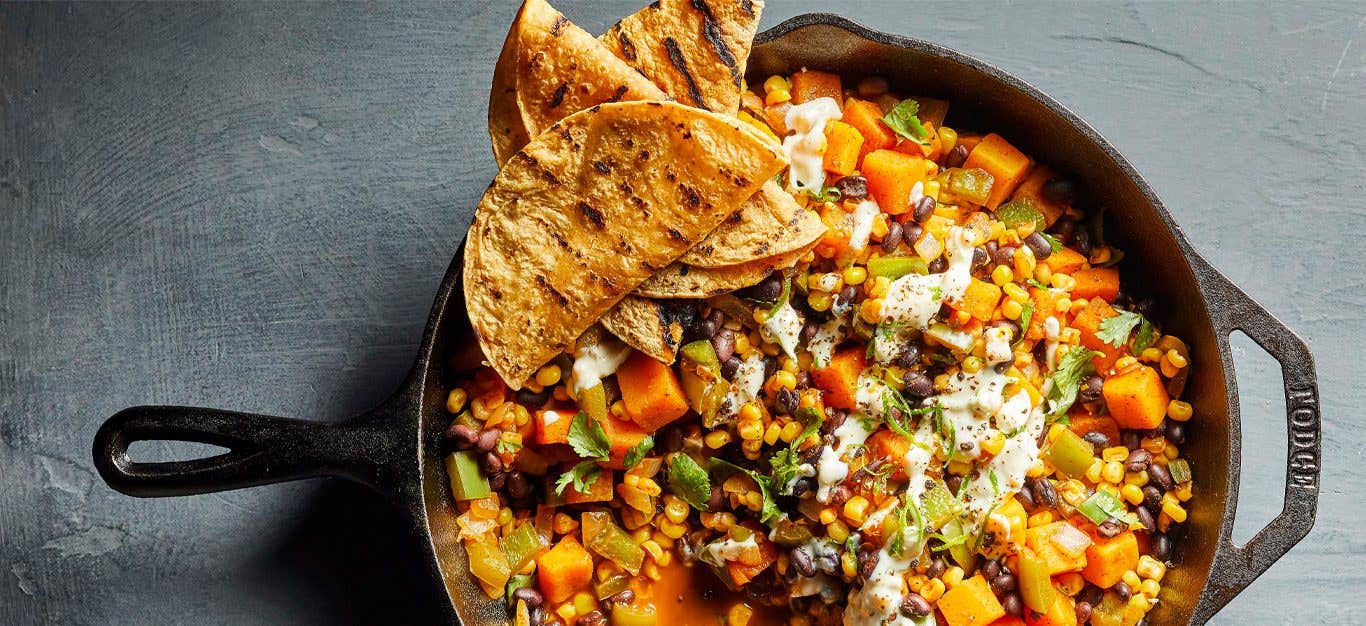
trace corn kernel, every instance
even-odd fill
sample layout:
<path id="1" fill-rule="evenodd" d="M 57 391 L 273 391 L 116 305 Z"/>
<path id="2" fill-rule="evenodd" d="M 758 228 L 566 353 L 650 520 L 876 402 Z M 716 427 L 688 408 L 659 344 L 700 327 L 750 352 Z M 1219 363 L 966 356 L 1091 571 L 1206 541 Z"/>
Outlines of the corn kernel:
<path id="1" fill-rule="evenodd" d="M 969 374 L 974 374 L 980 371 L 984 366 L 984 360 L 976 355 L 965 358 L 962 364 L 963 371 Z"/>
<path id="2" fill-rule="evenodd" d="M 571 533 L 578 528 L 579 524 L 577 520 L 570 516 L 564 513 L 557 513 L 553 519 L 552 529 L 555 534 L 562 535 Z"/>
<path id="3" fill-rule="evenodd" d="M 1193 414 L 1193 408 L 1188 402 L 1174 399 L 1169 402 L 1167 409 L 1168 416 L 1174 420 L 1183 422 L 1189 420 Z"/>
<path id="4" fill-rule="evenodd" d="M 1061 273 L 1054 273 L 1049 282 L 1053 287 L 1063 291 L 1069 292 L 1075 288 L 1076 282 L 1074 278 L 1069 275 Z"/>
<path id="5" fill-rule="evenodd" d="M 943 595 L 946 586 L 943 580 L 937 578 L 931 580 L 923 586 L 919 593 L 926 600 L 933 604 Z"/>
<path id="6" fill-rule="evenodd" d="M 824 507 L 821 511 L 818 516 L 819 521 L 824 525 L 829 525 L 834 523 L 837 518 L 837 514 L 832 507 Z"/>
<path id="7" fill-rule="evenodd" d="M 1023 313 L 1023 306 L 1018 302 L 1012 299 L 1008 299 L 1005 303 L 1001 305 L 1001 314 L 1007 319 L 1014 320 L 1018 320 Z"/>
<path id="8" fill-rule="evenodd" d="M 888 277 L 880 276 L 873 282 L 873 287 L 869 290 L 868 295 L 871 297 L 881 298 L 885 297 L 889 290 L 891 281 Z"/>
<path id="9" fill-rule="evenodd" d="M 764 82 L 763 86 L 765 93 L 777 90 L 790 90 L 789 84 L 786 78 L 780 75 L 770 75 Z"/>
<path id="10" fill-rule="evenodd" d="M 1018 284 L 1013 282 L 1005 284 L 1002 288 L 1006 295 L 1013 300 L 1022 304 L 1029 300 L 1029 295 L 1027 291 Z"/>
<path id="11" fill-rule="evenodd" d="M 881 322 L 883 301 L 879 298 L 870 298 L 863 301 L 860 306 L 860 315 L 864 321 L 873 324 Z"/>
<path id="12" fill-rule="evenodd" d="M 727 445 L 731 439 L 729 432 L 721 430 L 716 430 L 709 433 L 704 437 L 704 441 L 707 446 L 712 449 L 719 449 Z"/>
<path id="13" fill-rule="evenodd" d="M 914 574 L 907 577 L 907 584 L 910 591 L 918 592 L 927 584 L 929 579 L 922 574 Z"/>
<path id="14" fill-rule="evenodd" d="M 566 602 L 556 609 L 556 613 L 567 623 L 572 623 L 574 619 L 578 614 L 573 602 Z"/>
<path id="15" fill-rule="evenodd" d="M 1132 356 L 1124 356 L 1116 360 L 1114 364 L 1114 368 L 1116 372 L 1122 372 L 1131 368 L 1138 364 L 1138 360 Z"/>
<path id="16" fill-rule="evenodd" d="M 1138 472 L 1126 472 L 1124 481 L 1126 485 L 1131 485 L 1140 488 L 1146 486 L 1149 481 L 1148 473 L 1144 471 Z"/>
<path id="17" fill-rule="evenodd" d="M 759 440 L 763 437 L 764 431 L 761 421 L 757 419 L 749 420 L 742 419 L 739 423 L 738 430 L 740 435 L 746 442 Z"/>
<path id="18" fill-rule="evenodd" d="M 983 441 L 981 445 L 983 451 L 993 456 L 999 454 L 1004 447 L 1005 439 L 1004 434 L 999 431 L 995 431 L 992 435 Z"/>
<path id="19" fill-rule="evenodd" d="M 963 580 L 965 573 L 961 567 L 957 566 L 954 566 L 945 571 L 942 577 L 944 584 L 947 589 L 952 589 Z"/>
<path id="20" fill-rule="evenodd" d="M 1164 502 L 1162 508 L 1162 512 L 1169 516 L 1172 520 L 1178 523 L 1182 523 L 1186 521 L 1187 517 L 1187 511 L 1179 504 L 1171 502 Z"/>
<path id="21" fill-rule="evenodd" d="M 1036 260 L 1035 256 L 1030 248 L 1026 246 L 1021 246 L 1015 250 L 1013 261 L 1013 269 L 1016 276 L 1020 276 L 1029 277 L 1033 275 L 1036 264 Z"/>
<path id="22" fill-rule="evenodd" d="M 1127 570 L 1122 575 L 1122 581 L 1131 588 L 1137 588 L 1142 582 L 1138 574 L 1133 570 Z"/>
<path id="23" fill-rule="evenodd" d="M 671 539 L 678 539 L 687 533 L 688 529 L 686 525 L 679 523 L 675 523 L 667 519 L 657 525 L 662 534 Z"/>
<path id="24" fill-rule="evenodd" d="M 770 422 L 763 434 L 763 440 L 766 445 L 775 445 L 781 437 L 782 426 L 777 422 Z"/>
<path id="25" fill-rule="evenodd" d="M 467 393 L 464 389 L 458 388 L 453 388 L 448 395 L 446 405 L 446 410 L 452 414 L 458 414 L 464 407 L 467 400 Z"/>
<path id="26" fill-rule="evenodd" d="M 832 302 L 832 297 L 828 292 L 820 291 L 811 291 L 808 296 L 808 306 L 813 310 L 818 312 L 830 310 Z"/>
<path id="27" fill-rule="evenodd" d="M 1108 461 L 1105 466 L 1102 472 L 1102 478 L 1107 482 L 1113 484 L 1118 484 L 1122 482 L 1124 477 L 1125 471 L 1123 463 L 1118 461 Z"/>
<path id="28" fill-rule="evenodd" d="M 1169 459 L 1175 459 L 1179 457 L 1180 453 L 1179 447 L 1174 443 L 1168 442 L 1163 451 L 1164 456 Z"/>
<path id="29" fill-rule="evenodd" d="M 1139 505 L 1144 499 L 1144 495 L 1141 488 L 1132 484 L 1126 484 L 1120 489 L 1121 497 L 1132 505 Z"/>
<path id="30" fill-rule="evenodd" d="M 1028 526 L 1033 527 L 1046 525 L 1053 522 L 1055 518 L 1052 512 L 1046 510 L 1035 513 L 1028 518 Z"/>
<path id="31" fill-rule="evenodd" d="M 1186 368 L 1189 363 L 1187 359 L 1174 349 L 1169 349 L 1165 356 L 1167 361 L 1178 369 Z"/>
<path id="32" fill-rule="evenodd" d="M 1065 594 L 1069 596 L 1075 596 L 1086 586 L 1086 581 L 1081 573 L 1073 572 L 1060 574 L 1055 577 L 1056 584 L 1061 587 Z"/>
<path id="33" fill-rule="evenodd" d="M 1160 582 L 1166 574 L 1166 565 L 1149 555 L 1143 555 L 1139 557 L 1136 573 L 1144 578 Z"/>
<path id="34" fill-rule="evenodd" d="M 870 503 L 866 498 L 860 495 L 856 495 L 848 499 L 843 506 L 843 515 L 846 521 L 852 526 L 861 526 L 865 519 L 866 513 Z"/>
<path id="35" fill-rule="evenodd" d="M 850 531 L 849 527 L 841 520 L 837 519 L 831 523 L 826 525 L 827 537 L 837 542 L 843 542 L 848 538 Z"/>
<path id="36" fill-rule="evenodd" d="M 688 517 L 689 511 L 688 505 L 682 500 L 672 494 L 664 496 L 664 511 L 667 518 L 674 523 L 680 524 Z"/>
<path id="37" fill-rule="evenodd" d="M 1143 595 L 1150 597 L 1156 597 L 1160 592 L 1161 588 L 1160 584 L 1156 581 L 1149 579 L 1142 582 L 1139 588 Z"/>
<path id="38" fill-rule="evenodd" d="M 643 568 L 643 571 L 648 578 L 657 582 L 662 576 L 659 567 L 656 563 L 651 561 L 652 562 L 646 562 Z"/>
<path id="39" fill-rule="evenodd" d="M 1099 483 L 1102 479 L 1102 472 L 1106 463 L 1099 459 L 1095 459 L 1085 472 L 1086 479 L 1092 483 Z"/>
<path id="40" fill-rule="evenodd" d="M 735 602 L 727 612 L 724 623 L 728 626 L 747 626 L 753 616 L 753 609 L 742 602 Z"/>
<path id="41" fill-rule="evenodd" d="M 867 277 L 867 272 L 865 268 L 860 266 L 853 265 L 843 270 L 842 277 L 845 284 L 855 286 L 863 284 Z"/>
<path id="42" fill-rule="evenodd" d="M 1150 347 L 1144 350 L 1143 350 L 1140 356 L 1140 360 L 1146 362 L 1155 362 L 1161 359 L 1163 353 L 1162 353 L 1160 349 Z"/>
<path id="43" fill-rule="evenodd" d="M 772 105 L 790 101 L 791 99 L 791 94 L 789 90 L 785 89 L 775 89 L 775 90 L 768 92 L 765 97 L 765 104 Z"/>
<path id="44" fill-rule="evenodd" d="M 1192 483 L 1188 482 L 1177 486 L 1174 491 L 1179 502 L 1184 502 L 1189 501 L 1193 496 L 1193 488 Z"/>
<path id="45" fill-rule="evenodd" d="M 1053 274 L 1051 267 L 1047 263 L 1043 264 L 1037 264 L 1035 271 L 1035 277 L 1040 283 L 1049 284 Z"/>
<path id="46" fill-rule="evenodd" d="M 1102 451 L 1101 458 L 1106 461 L 1123 461 L 1129 456 L 1130 452 L 1127 447 L 1120 445 L 1106 448 Z"/>
<path id="47" fill-rule="evenodd" d="M 551 363 L 541 368 L 536 375 L 536 381 L 540 384 L 547 387 L 554 385 L 560 382 L 562 375 L 561 369 L 557 364 Z"/>
<path id="48" fill-rule="evenodd" d="M 790 422 L 782 426 L 780 437 L 785 443 L 792 443 L 800 434 L 803 429 L 802 425 L 797 422 Z"/>
<path id="49" fill-rule="evenodd" d="M 849 552 L 845 552 L 840 558 L 842 573 L 846 579 L 853 579 L 857 574 L 857 560 L 853 553 Z"/>
<path id="50" fill-rule="evenodd" d="M 991 279 L 994 284 L 999 287 L 1003 286 L 1012 282 L 1014 278 L 1012 269 L 1007 265 L 1002 264 L 996 267 L 992 272 Z"/>

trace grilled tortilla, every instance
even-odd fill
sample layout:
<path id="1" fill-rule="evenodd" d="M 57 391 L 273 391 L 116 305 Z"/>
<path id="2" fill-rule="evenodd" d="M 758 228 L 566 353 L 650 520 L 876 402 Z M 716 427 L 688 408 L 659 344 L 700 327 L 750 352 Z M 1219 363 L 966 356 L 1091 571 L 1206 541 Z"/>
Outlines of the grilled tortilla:
<path id="1" fill-rule="evenodd" d="M 467 238 L 463 280 L 470 320 L 487 360 L 511 387 L 518 388 L 543 364 L 570 346 L 580 334 L 651 275 L 669 265 L 721 223 L 786 164 L 779 150 L 743 123 L 732 118 L 673 103 L 629 102 L 602 105 L 568 117 L 535 138 L 505 165 L 481 200 Z"/>
<path id="2" fill-rule="evenodd" d="M 697 267 L 720 267 L 738 265 L 786 253 L 807 246 L 821 237 L 828 230 L 817 214 L 802 207 L 794 198 L 775 183 L 769 182 L 743 205 L 739 214 L 719 227 L 681 257 L 680 262 Z"/>
<path id="3" fill-rule="evenodd" d="M 601 320 L 602 326 L 633 348 L 661 362 L 672 363 L 676 358 L 683 339 L 684 329 L 697 318 L 698 312 L 696 304 L 689 302 L 658 300 L 628 295 L 609 311 Z"/>
<path id="4" fill-rule="evenodd" d="M 752 43 L 764 4 L 761 0 L 658 0 L 616 24 L 598 39 L 611 51 L 647 77 L 677 101 L 708 110 L 734 115 L 739 108 L 740 89 Z"/>
<path id="5" fill-rule="evenodd" d="M 672 264 L 643 282 L 636 290 L 636 295 L 653 298 L 704 298 L 726 293 L 757 284 L 774 271 L 792 267 L 819 243 L 818 239 L 807 246 L 784 254 L 739 265 L 711 268 L 696 267 L 680 263 Z"/>

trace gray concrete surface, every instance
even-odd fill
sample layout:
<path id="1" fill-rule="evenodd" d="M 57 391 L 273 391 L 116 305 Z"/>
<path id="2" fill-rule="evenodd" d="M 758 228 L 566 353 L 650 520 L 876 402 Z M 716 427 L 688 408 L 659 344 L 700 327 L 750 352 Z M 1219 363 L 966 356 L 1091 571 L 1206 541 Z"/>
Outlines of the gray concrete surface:
<path id="1" fill-rule="evenodd" d="M 0 5 L 0 624 L 248 624 L 425 623 L 435 612 L 415 551 L 384 506 L 351 485 L 315 481 L 184 499 L 134 500 L 111 492 L 92 473 L 88 446 L 99 421 L 125 406 L 144 403 L 202 404 L 265 413 L 336 420 L 380 400 L 400 379 L 415 349 L 431 296 L 494 169 L 482 120 L 491 66 L 515 6 L 496 1 L 425 4 Z M 1366 10 L 1359 3 L 1101 4 L 890 3 L 854 2 L 836 9 L 875 27 L 926 38 L 997 63 L 1059 98 L 1113 140 L 1164 198 L 1198 249 L 1308 340 L 1317 355 L 1323 399 L 1325 473 L 1319 522 L 1313 534 L 1217 618 L 1219 624 L 1360 623 L 1366 485 L 1357 478 L 1363 459 L 1361 354 L 1366 287 L 1357 240 L 1365 232 Z M 1284 436 L 1277 371 L 1249 344 L 1242 345 L 1248 455 L 1239 530 L 1245 535 L 1277 512 Z M 596 32 L 639 2 L 565 3 L 569 16 Z M 765 25 L 808 10 L 831 10 L 829 3 L 770 0 Z"/>

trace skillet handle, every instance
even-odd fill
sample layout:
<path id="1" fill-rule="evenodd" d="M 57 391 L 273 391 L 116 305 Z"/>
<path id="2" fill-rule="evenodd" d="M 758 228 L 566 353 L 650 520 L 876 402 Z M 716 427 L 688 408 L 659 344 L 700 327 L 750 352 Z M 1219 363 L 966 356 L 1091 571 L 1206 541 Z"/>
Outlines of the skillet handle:
<path id="1" fill-rule="evenodd" d="M 404 456 L 405 425 L 386 417 L 386 405 L 349 421 L 334 424 L 204 408 L 168 406 L 140 406 L 126 409 L 109 418 L 99 429 L 93 443 L 94 462 L 101 477 L 113 489 L 135 497 L 163 497 L 201 494 L 322 476 L 340 476 L 361 482 L 394 497 L 403 484 L 395 475 Z M 192 441 L 228 448 L 228 452 L 200 459 L 164 462 L 136 462 L 129 457 L 128 450 L 133 441 Z"/>
<path id="2" fill-rule="evenodd" d="M 1219 272 L 1208 266 L 1202 277 L 1223 309 L 1214 322 L 1222 342 L 1234 330 L 1243 331 L 1281 364 L 1287 413 L 1288 449 L 1283 511 L 1244 545 L 1236 545 L 1232 540 L 1232 519 L 1224 526 L 1212 571 L 1218 573 L 1219 583 L 1212 583 L 1195 614 L 1207 618 L 1230 601 L 1308 534 L 1314 523 L 1318 504 L 1321 461 L 1321 434 L 1320 405 L 1314 361 L 1305 342 Z"/>

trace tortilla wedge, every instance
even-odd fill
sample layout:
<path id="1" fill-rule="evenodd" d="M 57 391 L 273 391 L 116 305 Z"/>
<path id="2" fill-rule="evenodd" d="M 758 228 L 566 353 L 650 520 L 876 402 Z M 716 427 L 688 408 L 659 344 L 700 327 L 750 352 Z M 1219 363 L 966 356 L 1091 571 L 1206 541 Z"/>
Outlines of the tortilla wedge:
<path id="1" fill-rule="evenodd" d="M 517 44 L 519 31 L 514 20 L 514 25 L 509 31 L 495 66 L 488 107 L 488 119 L 489 133 L 495 159 L 500 166 L 530 140 L 518 108 L 517 97 L 516 66 L 519 48 Z"/>
<path id="2" fill-rule="evenodd" d="M 695 303 L 665 300 L 657 300 L 630 295 L 618 302 L 600 321 L 605 328 L 633 348 L 661 362 L 674 363 L 683 339 L 684 329 L 696 319 L 699 312 Z"/>
<path id="3" fill-rule="evenodd" d="M 566 118 L 532 140 L 504 166 L 480 202 L 466 242 L 463 283 L 470 320 L 487 360 L 511 387 L 518 388 L 543 364 L 570 346 L 580 334 L 651 275 L 671 263 L 733 213 L 786 163 L 780 151 L 739 120 L 670 102 L 625 102 L 600 105 Z"/>
<path id="4" fill-rule="evenodd" d="M 726 293 L 757 284 L 774 271 L 792 267 L 820 242 L 819 238 L 806 246 L 780 255 L 739 265 L 713 268 L 694 267 L 680 263 L 672 264 L 639 285 L 635 291 L 635 295 L 664 299 L 689 298 L 706 298 Z"/>
<path id="5" fill-rule="evenodd" d="M 603 44 L 679 102 L 713 111 L 734 115 L 739 107 L 740 87 L 764 3 L 760 0 L 659 0 L 620 21 L 599 38 Z"/>
<path id="6" fill-rule="evenodd" d="M 770 181 L 742 206 L 739 214 L 719 227 L 681 257 L 679 262 L 698 267 L 721 267 L 737 265 L 779 255 L 804 247 L 817 240 L 828 230 L 816 213 L 803 207 L 788 193 L 775 183 Z"/>
<path id="7" fill-rule="evenodd" d="M 612 54 L 587 32 L 577 26 L 543 0 L 526 0 L 512 29 L 517 33 L 516 98 L 523 125 L 529 137 L 535 137 L 557 121 L 577 112 L 599 104 L 631 100 L 667 100 L 667 95 L 645 77 Z"/>

